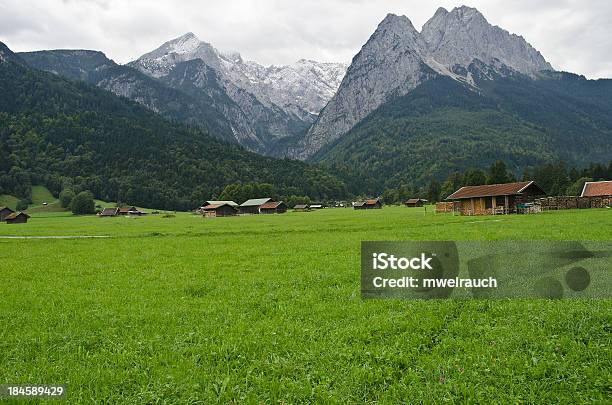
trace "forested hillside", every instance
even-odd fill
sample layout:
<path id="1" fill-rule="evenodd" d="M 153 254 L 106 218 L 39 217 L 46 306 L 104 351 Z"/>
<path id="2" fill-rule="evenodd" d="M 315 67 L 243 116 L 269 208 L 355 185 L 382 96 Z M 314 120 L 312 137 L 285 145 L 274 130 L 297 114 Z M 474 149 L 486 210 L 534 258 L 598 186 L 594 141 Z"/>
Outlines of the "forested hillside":
<path id="1" fill-rule="evenodd" d="M 344 176 L 359 181 L 352 186 L 365 193 L 380 193 L 386 188 L 395 188 L 402 184 L 421 186 L 434 179 L 441 181 L 453 172 L 474 168 L 486 168 L 499 159 L 505 161 L 512 172 L 520 174 L 526 169 L 549 162 L 565 160 L 569 165 L 581 167 L 593 162 L 608 163 L 612 157 L 612 80 L 589 81 L 579 76 L 561 73 L 548 73 L 536 80 L 519 75 L 477 81 L 477 87 L 468 86 L 446 77 L 439 77 L 423 84 L 407 95 L 383 105 L 337 141 L 317 153 L 312 160 L 323 163 Z"/>
<path id="2" fill-rule="evenodd" d="M 323 170 L 301 162 L 268 158 L 248 152 L 237 146 L 226 144 L 200 130 L 194 130 L 166 120 L 135 103 L 84 83 L 74 82 L 24 66 L 8 49 L 4 48 L 0 64 L 0 194 L 11 194 L 27 199 L 32 184 L 46 185 L 55 195 L 68 186 L 75 191 L 90 190 L 96 197 L 109 201 L 121 201 L 136 205 L 168 209 L 190 209 L 221 193 L 225 185 L 241 182 L 271 183 L 276 196 L 307 195 L 313 198 L 340 198 L 347 194 L 343 183 Z"/>

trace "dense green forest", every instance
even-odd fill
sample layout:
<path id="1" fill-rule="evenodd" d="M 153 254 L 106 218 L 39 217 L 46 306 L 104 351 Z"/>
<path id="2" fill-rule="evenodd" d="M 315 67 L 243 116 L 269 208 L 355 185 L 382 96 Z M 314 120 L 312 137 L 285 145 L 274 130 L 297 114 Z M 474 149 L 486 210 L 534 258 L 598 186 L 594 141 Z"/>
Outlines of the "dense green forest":
<path id="1" fill-rule="evenodd" d="M 394 188 L 386 188 L 382 195 L 384 202 L 388 204 L 402 203 L 408 199 L 418 197 L 427 199 L 432 202 L 441 201 L 460 188 L 466 186 L 489 184 L 499 184 L 520 181 L 534 181 L 550 196 L 557 196 L 561 195 L 576 196 L 581 194 L 585 182 L 592 181 L 612 180 L 612 160 L 607 165 L 596 163 L 580 169 L 574 167 L 570 168 L 563 162 L 549 163 L 539 166 L 525 169 L 520 176 L 516 176 L 513 172 L 509 171 L 507 165 L 499 159 L 491 165 L 486 171 L 479 168 L 471 168 L 464 171 L 454 171 L 442 183 L 435 179 L 420 187 L 414 187 L 404 184 Z"/>
<path id="2" fill-rule="evenodd" d="M 43 184 L 57 196 L 62 189 L 70 189 L 77 193 L 88 190 L 96 197 L 108 201 L 119 201 L 146 207 L 183 210 L 195 208 L 205 200 L 218 197 L 229 183 L 270 183 L 278 197 L 296 195 L 319 199 L 345 198 L 348 194 L 344 183 L 325 170 L 302 162 L 269 158 L 248 152 L 238 146 L 227 144 L 198 129 L 193 129 L 166 120 L 135 103 L 81 82 L 74 82 L 24 66 L 13 54 L 0 59 L 0 194 L 10 194 L 28 200 L 32 184 Z"/>
<path id="3" fill-rule="evenodd" d="M 354 193 L 378 194 L 387 189 L 404 185 L 418 188 L 435 180 L 441 183 L 451 173 L 472 168 L 486 168 L 499 159 L 505 161 L 510 171 L 519 176 L 526 169 L 552 162 L 565 161 L 572 166 L 582 167 L 594 162 L 608 162 L 612 156 L 612 80 L 588 80 L 579 76 L 563 73 L 552 73 L 535 80 L 518 75 L 479 81 L 477 88 L 464 85 L 447 77 L 442 77 L 426 82 L 407 95 L 387 103 L 364 119 L 344 136 L 315 154 L 313 161 L 321 162 L 347 181 Z"/>

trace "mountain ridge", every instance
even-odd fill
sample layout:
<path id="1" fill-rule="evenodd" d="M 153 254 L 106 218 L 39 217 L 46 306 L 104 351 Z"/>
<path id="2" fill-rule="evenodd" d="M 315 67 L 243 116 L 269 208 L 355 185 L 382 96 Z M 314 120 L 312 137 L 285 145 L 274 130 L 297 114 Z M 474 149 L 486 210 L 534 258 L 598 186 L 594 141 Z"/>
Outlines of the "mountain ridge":
<path id="1" fill-rule="evenodd" d="M 449 11 L 441 7 L 425 24 L 420 32 L 416 30 L 408 17 L 389 14 L 384 18 L 353 60 L 336 94 L 322 111 L 317 120 L 302 139 L 288 149 L 287 155 L 306 160 L 328 143 L 332 142 L 342 136 L 361 120 L 384 103 L 407 94 L 423 82 L 441 75 L 450 77 L 467 85 L 474 86 L 475 82 L 468 68 L 478 61 L 484 62 L 483 69 L 509 73 L 518 72 L 535 78 L 538 71 L 553 69 L 551 65 L 530 45 L 522 38 L 490 24 L 479 11 L 473 8 L 462 6 Z M 355 87 L 367 88 L 367 94 L 361 94 Z M 367 72 L 365 79 L 361 78 L 360 70 Z"/>

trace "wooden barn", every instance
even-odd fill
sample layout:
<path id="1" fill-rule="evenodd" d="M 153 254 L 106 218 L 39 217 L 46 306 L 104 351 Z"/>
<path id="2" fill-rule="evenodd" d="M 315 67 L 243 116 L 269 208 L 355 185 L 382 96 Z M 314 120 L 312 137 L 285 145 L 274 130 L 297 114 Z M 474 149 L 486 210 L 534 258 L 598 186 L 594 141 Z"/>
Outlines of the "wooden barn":
<path id="1" fill-rule="evenodd" d="M 403 203 L 407 207 L 422 207 L 428 200 L 420 198 L 411 198 L 413 199 L 409 199 Z"/>
<path id="2" fill-rule="evenodd" d="M 8 215 L 4 220 L 7 224 L 16 224 L 27 223 L 27 222 L 30 217 L 30 216 L 22 212 L 12 212 L 14 213 Z"/>
<path id="3" fill-rule="evenodd" d="M 310 211 L 310 209 L 309 205 L 305 204 L 298 204 L 293 207 L 294 212 L 295 211 Z"/>
<path id="4" fill-rule="evenodd" d="M 239 210 L 240 214 L 259 214 L 259 208 L 263 205 L 269 202 L 273 202 L 272 198 L 260 198 L 256 199 L 250 199 L 246 201 L 239 206 Z"/>
<path id="5" fill-rule="evenodd" d="M 0 206 L 0 222 L 3 222 L 7 216 L 8 216 L 14 213 L 14 211 L 8 207 Z"/>
<path id="6" fill-rule="evenodd" d="M 138 216 L 145 215 L 146 213 L 139 210 L 134 206 L 131 206 L 127 207 L 120 207 L 118 210 L 118 215 L 125 215 Z"/>
<path id="7" fill-rule="evenodd" d="M 113 217 L 119 215 L 119 208 L 113 207 L 115 208 L 105 208 L 100 212 L 99 216 L 102 217 Z"/>
<path id="8" fill-rule="evenodd" d="M 237 204 L 233 201 L 224 201 L 218 200 L 220 201 L 214 200 L 210 200 L 212 201 L 204 201 L 204 204 L 199 208 L 202 209 L 211 205 L 216 205 L 227 204 L 232 206 L 238 208 L 238 204 Z"/>
<path id="9" fill-rule="evenodd" d="M 353 203 L 353 207 L 355 210 L 364 209 L 381 209 L 382 207 L 382 203 L 381 203 L 379 198 L 375 198 L 377 199 L 370 199 L 363 201 Z"/>
<path id="10" fill-rule="evenodd" d="M 287 211 L 287 207 L 285 203 L 281 201 L 279 202 L 274 202 L 270 201 L 260 206 L 259 211 L 262 214 L 281 214 L 286 212 Z"/>
<path id="11" fill-rule="evenodd" d="M 234 206 L 227 203 L 222 203 L 220 204 L 211 204 L 207 206 L 202 208 L 203 216 L 208 218 L 213 217 L 219 217 L 234 216 L 238 214 L 238 207 Z"/>
<path id="12" fill-rule="evenodd" d="M 466 186 L 461 188 L 449 196 L 447 200 L 455 202 L 455 209 L 463 215 L 489 215 L 517 213 L 519 209 L 526 204 L 532 203 L 535 199 L 546 195 L 544 191 L 533 181 L 511 183 L 473 186 Z"/>
<path id="13" fill-rule="evenodd" d="M 612 196 L 612 181 L 598 181 L 596 182 L 587 182 L 585 183 L 580 197 L 608 197 Z"/>

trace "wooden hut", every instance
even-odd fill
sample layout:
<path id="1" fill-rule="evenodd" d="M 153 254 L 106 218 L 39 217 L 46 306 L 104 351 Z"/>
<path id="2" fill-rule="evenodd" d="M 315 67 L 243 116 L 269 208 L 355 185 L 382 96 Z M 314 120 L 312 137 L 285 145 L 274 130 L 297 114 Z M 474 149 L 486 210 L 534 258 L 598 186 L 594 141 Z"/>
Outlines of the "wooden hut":
<path id="1" fill-rule="evenodd" d="M 246 201 L 239 206 L 239 210 L 240 214 L 259 214 L 259 208 L 263 205 L 269 202 L 273 202 L 272 198 L 260 198 L 256 199 L 250 199 Z"/>
<path id="2" fill-rule="evenodd" d="M 489 215 L 515 213 L 524 205 L 532 202 L 539 197 L 545 196 L 545 192 L 533 181 L 511 183 L 473 186 L 465 186 L 456 191 L 446 199 L 455 202 L 455 208 L 463 215 Z"/>
<path id="3" fill-rule="evenodd" d="M 118 215 L 125 215 L 138 216 L 145 215 L 146 213 L 139 210 L 134 206 L 128 206 L 124 207 L 120 207 L 118 211 Z"/>
<path id="4" fill-rule="evenodd" d="M 4 221 L 8 224 L 14 224 L 27 223 L 27 222 L 30 217 L 30 216 L 22 212 L 12 212 L 14 213 L 8 215 L 5 219 Z"/>
<path id="5" fill-rule="evenodd" d="M 260 206 L 259 211 L 262 214 L 278 214 L 285 213 L 287 210 L 286 204 L 282 201 L 278 202 L 274 202 L 270 201 Z"/>
<path id="6" fill-rule="evenodd" d="M 211 204 L 207 206 L 202 208 L 203 215 L 208 218 L 213 217 L 219 217 L 234 216 L 238 214 L 238 207 L 234 206 L 227 203 L 222 203 L 220 204 Z"/>
<path id="7" fill-rule="evenodd" d="M 422 207 L 428 200 L 420 198 L 411 198 L 413 199 L 409 199 L 403 203 L 407 207 Z"/>
<path id="8" fill-rule="evenodd" d="M 305 204 L 298 204 L 294 206 L 293 210 L 296 211 L 308 211 L 310 210 L 309 205 Z"/>
<path id="9" fill-rule="evenodd" d="M 113 217 L 119 215 L 119 208 L 115 207 L 113 208 L 105 208 L 100 212 L 99 216 L 102 217 Z"/>
<path id="10" fill-rule="evenodd" d="M 0 222 L 2 222 L 6 219 L 5 218 L 14 213 L 14 211 L 13 210 L 9 208 L 4 206 L 0 206 Z"/>
<path id="11" fill-rule="evenodd" d="M 370 199 L 353 203 L 353 207 L 355 210 L 364 209 L 378 209 L 382 208 L 382 203 L 381 203 L 379 198 L 375 198 L 377 199 Z"/>
<path id="12" fill-rule="evenodd" d="M 599 181 L 595 182 L 585 182 L 581 195 L 581 197 L 608 197 L 612 196 L 612 181 Z"/>

